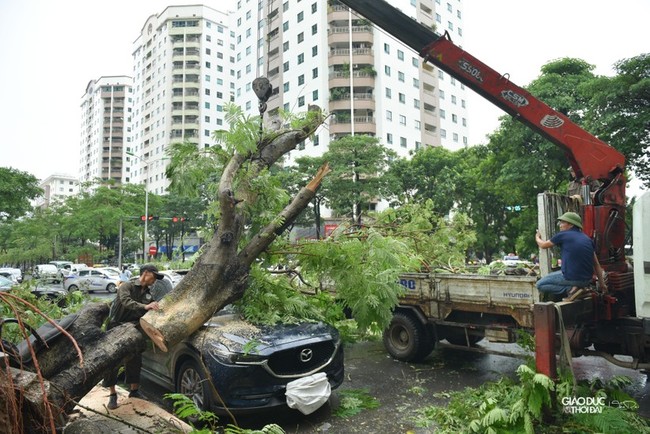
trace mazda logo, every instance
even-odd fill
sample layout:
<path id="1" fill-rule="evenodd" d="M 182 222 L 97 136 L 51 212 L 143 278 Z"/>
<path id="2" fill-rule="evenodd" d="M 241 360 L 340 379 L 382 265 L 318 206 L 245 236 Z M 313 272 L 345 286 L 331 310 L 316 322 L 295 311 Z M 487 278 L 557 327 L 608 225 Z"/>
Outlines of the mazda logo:
<path id="1" fill-rule="evenodd" d="M 305 348 L 300 351 L 300 361 L 304 363 L 308 362 L 312 359 L 313 355 L 313 351 L 309 348 Z"/>

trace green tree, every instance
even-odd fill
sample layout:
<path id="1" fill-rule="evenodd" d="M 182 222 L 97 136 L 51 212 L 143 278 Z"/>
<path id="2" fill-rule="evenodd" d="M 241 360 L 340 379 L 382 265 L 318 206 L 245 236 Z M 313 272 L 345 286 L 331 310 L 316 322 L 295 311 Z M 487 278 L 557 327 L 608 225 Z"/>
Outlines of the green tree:
<path id="1" fill-rule="evenodd" d="M 340 215 L 352 215 L 357 224 L 361 222 L 362 213 L 368 210 L 371 202 L 385 195 L 390 181 L 389 176 L 384 176 L 388 169 L 390 160 L 396 157 L 395 153 L 379 144 L 379 139 L 364 135 L 343 137 L 330 143 L 330 147 L 324 155 L 324 159 L 330 163 L 332 171 L 323 186 L 324 194 L 330 207 Z"/>
<path id="2" fill-rule="evenodd" d="M 615 66 L 617 75 L 610 77 L 600 77 L 582 85 L 579 90 L 589 102 L 585 118 L 585 125 L 589 128 L 602 140 L 615 147 L 626 156 L 628 166 L 646 187 L 650 186 L 650 162 L 647 157 L 650 150 L 650 85 L 650 52 L 635 57 L 617 62 Z"/>
<path id="3" fill-rule="evenodd" d="M 393 180 L 390 186 L 391 195 L 397 199 L 393 203 L 397 205 L 413 202 L 422 202 L 426 200 L 431 200 L 435 211 L 440 215 L 445 215 L 452 209 L 457 196 L 455 191 L 458 175 L 457 166 L 459 162 L 457 161 L 459 153 L 448 150 L 441 147 L 426 147 L 416 152 L 411 159 L 401 159 L 393 162 L 388 172 Z"/>
<path id="4" fill-rule="evenodd" d="M 301 157 L 296 159 L 294 164 L 283 167 L 277 174 L 280 179 L 281 184 L 286 188 L 290 195 L 297 194 L 301 187 L 305 185 L 309 180 L 311 174 L 316 172 L 319 167 L 324 163 L 324 157 Z M 321 188 L 315 195 L 311 202 L 310 207 L 306 208 L 296 220 L 295 225 L 308 227 L 313 226 L 315 230 L 316 239 L 320 239 L 322 226 L 321 209 L 326 199 Z"/>
<path id="5" fill-rule="evenodd" d="M 39 187 L 39 182 L 37 178 L 31 174 L 11 168 L 4 167 L 0 167 L 0 218 L 11 220 L 22 216 L 32 208 L 30 201 L 35 199 L 43 194 L 43 190 Z"/>

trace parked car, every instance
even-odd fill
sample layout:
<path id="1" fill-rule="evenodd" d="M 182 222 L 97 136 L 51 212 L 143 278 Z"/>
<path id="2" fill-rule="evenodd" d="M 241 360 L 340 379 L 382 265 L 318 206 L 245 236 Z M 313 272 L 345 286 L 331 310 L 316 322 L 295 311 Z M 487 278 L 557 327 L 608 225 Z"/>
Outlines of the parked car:
<path id="1" fill-rule="evenodd" d="M 69 264 L 65 264 L 61 266 L 58 270 L 58 276 L 62 281 L 67 276 L 71 274 L 77 275 L 80 270 L 89 268 L 87 264 L 82 263 L 78 264 L 71 263 Z"/>
<path id="2" fill-rule="evenodd" d="M 7 291 L 11 290 L 11 288 L 17 284 L 16 282 L 11 279 L 8 278 L 3 276 L 0 276 L 0 291 Z"/>
<path id="3" fill-rule="evenodd" d="M 71 274 L 64 279 L 63 284 L 64 289 L 69 292 L 79 290 L 84 292 L 105 291 L 112 293 L 116 292 L 117 287 L 120 282 L 119 275 L 117 276 L 103 270 L 91 268 L 79 270 L 78 275 Z"/>
<path id="4" fill-rule="evenodd" d="M 60 269 L 67 265 L 70 265 L 74 263 L 71 261 L 59 260 L 55 260 L 57 261 L 51 261 L 48 263 L 54 265 L 58 268 L 56 269 Z"/>
<path id="5" fill-rule="evenodd" d="M 5 267 L 4 268 L 0 268 L 0 276 L 2 276 L 11 279 L 9 280 L 13 280 L 17 283 L 21 283 L 23 279 L 21 269 L 17 268 L 13 268 Z"/>
<path id="6" fill-rule="evenodd" d="M 342 383 L 344 375 L 343 348 L 337 329 L 322 323 L 305 323 L 288 325 L 256 326 L 242 320 L 232 307 L 228 306 L 219 312 L 199 330 L 166 352 L 150 350 L 143 353 L 143 376 L 167 389 L 187 395 L 202 409 L 223 415 L 225 408 L 234 413 L 246 413 L 286 405 L 285 391 L 288 383 L 319 372 L 325 372 L 332 389 L 336 388 Z M 204 363 L 209 373 L 209 378 L 218 393 L 218 397 L 214 395 L 207 377 L 202 367 Z"/>
<path id="7" fill-rule="evenodd" d="M 184 276 L 180 274 L 173 270 L 163 270 L 159 272 L 163 274 L 171 281 L 172 287 L 174 287 L 181 281 Z"/>
<path id="8" fill-rule="evenodd" d="M 45 280 L 60 281 L 60 279 L 58 276 L 58 271 L 57 267 L 53 264 L 39 264 L 34 267 L 33 272 L 33 278 Z"/>

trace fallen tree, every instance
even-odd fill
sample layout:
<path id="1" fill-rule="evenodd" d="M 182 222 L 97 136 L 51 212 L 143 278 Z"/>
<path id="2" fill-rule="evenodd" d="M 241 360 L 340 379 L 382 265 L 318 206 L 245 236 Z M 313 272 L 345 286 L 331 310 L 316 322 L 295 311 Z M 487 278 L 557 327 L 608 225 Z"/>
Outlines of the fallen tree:
<path id="1" fill-rule="evenodd" d="M 228 304 L 242 297 L 246 288 L 250 268 L 255 260 L 296 218 L 314 196 L 323 178 L 330 171 L 326 163 L 322 166 L 307 185 L 291 200 L 277 216 L 253 235 L 245 233 L 249 219 L 245 206 L 258 198 L 246 181 L 255 178 L 275 164 L 280 158 L 314 133 L 324 119 L 318 107 L 311 107 L 300 128 L 260 132 L 258 137 L 248 135 L 252 142 L 248 147 L 238 146 L 223 170 L 218 189 L 218 200 L 220 215 L 217 231 L 185 278 L 161 302 L 161 311 L 152 311 L 141 319 L 141 326 L 155 344 L 164 351 L 195 331 L 216 312 Z M 148 340 L 134 324 L 125 324 L 106 332 L 101 331 L 101 326 L 108 314 L 108 305 L 100 303 L 86 306 L 80 313 L 79 317 L 67 332 L 69 336 L 61 335 L 35 358 L 35 363 L 22 366 L 22 370 L 10 369 L 7 358 L 1 379 L 0 416 L 9 432 L 52 432 L 77 401 L 86 394 L 100 381 L 107 369 L 120 363 L 123 358 L 134 350 L 143 351 Z M 33 373 L 25 384 L 25 370 Z M 75 340 L 79 352 L 75 351 Z"/>

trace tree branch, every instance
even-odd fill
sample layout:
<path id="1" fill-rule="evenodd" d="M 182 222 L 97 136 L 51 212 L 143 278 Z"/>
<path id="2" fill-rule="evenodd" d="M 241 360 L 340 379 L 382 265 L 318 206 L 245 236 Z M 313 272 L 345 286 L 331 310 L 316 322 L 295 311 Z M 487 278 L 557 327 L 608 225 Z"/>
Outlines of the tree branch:
<path id="1" fill-rule="evenodd" d="M 331 170 L 327 161 L 319 169 L 317 173 L 311 181 L 304 187 L 300 191 L 294 198 L 290 204 L 285 207 L 273 221 L 259 232 L 238 255 L 242 263 L 247 266 L 250 266 L 257 256 L 267 248 L 275 239 L 279 235 L 295 220 L 302 210 L 307 207 L 309 203 L 314 196 L 323 179 Z"/>

